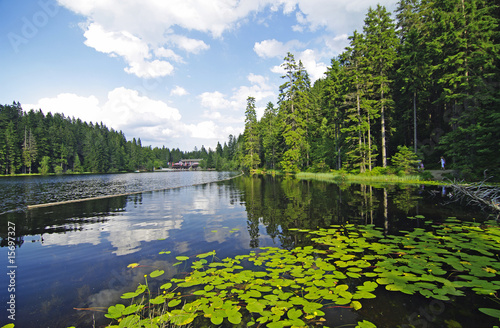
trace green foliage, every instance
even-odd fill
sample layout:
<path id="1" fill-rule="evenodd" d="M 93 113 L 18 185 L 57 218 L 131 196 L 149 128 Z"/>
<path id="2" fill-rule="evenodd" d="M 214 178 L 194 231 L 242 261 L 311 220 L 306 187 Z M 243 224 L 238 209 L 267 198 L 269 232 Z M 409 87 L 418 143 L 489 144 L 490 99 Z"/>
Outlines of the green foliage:
<path id="1" fill-rule="evenodd" d="M 42 175 L 46 175 L 49 173 L 50 169 L 50 157 L 48 156 L 44 156 L 42 159 L 41 163 L 40 163 L 41 165 L 39 170 Z"/>
<path id="2" fill-rule="evenodd" d="M 167 163 L 177 162 L 181 159 L 198 158 L 206 160 L 213 151 L 208 151 L 202 146 L 200 150 L 189 152 L 183 152 L 178 149 L 173 149 L 143 146 L 140 139 L 134 139 L 128 142 L 122 132 L 111 130 L 101 124 L 90 124 L 77 119 L 71 119 L 60 114 L 44 113 L 40 111 L 31 110 L 26 113 L 18 102 L 11 105 L 0 105 L 0 174 L 17 174 L 23 172 L 48 174 L 52 168 L 58 174 L 72 172 L 81 173 L 86 172 L 118 172 L 142 170 L 151 170 L 161 167 L 167 167 Z M 226 163 L 224 159 L 218 158 L 221 170 Z M 233 162 L 225 167 L 234 167 Z M 222 147 L 219 152 L 222 157 Z M 232 147 L 236 148 L 236 142 Z"/>
<path id="3" fill-rule="evenodd" d="M 398 151 L 391 159 L 392 165 L 396 167 L 398 170 L 402 171 L 406 174 L 410 174 L 416 172 L 419 161 L 417 155 L 406 146 L 398 146 Z"/>
<path id="4" fill-rule="evenodd" d="M 268 327 L 309 326 L 323 323 L 325 306 L 350 306 L 354 311 L 362 308 L 363 300 L 376 298 L 379 289 L 445 301 L 465 295 L 465 289 L 480 295 L 493 296 L 500 288 L 498 280 L 500 268 L 496 255 L 500 249 L 500 228 L 491 221 L 485 225 L 460 222 L 455 219 L 448 219 L 444 224 L 428 226 L 397 236 L 384 234 L 382 228 L 376 228 L 372 225 L 358 226 L 350 224 L 334 225 L 327 229 L 312 230 L 302 229 L 288 229 L 297 233 L 307 233 L 315 244 L 311 246 L 297 247 L 290 250 L 271 247 L 265 247 L 248 255 L 240 255 L 220 261 L 209 262 L 205 258 L 215 256 L 215 252 L 201 254 L 192 259 L 186 256 L 176 256 L 177 260 L 191 264 L 192 271 L 181 278 L 175 278 L 161 287 L 162 293 L 152 295 L 145 285 L 140 285 L 136 292 L 123 294 L 122 298 L 137 298 L 128 308 L 119 304 L 108 308 L 107 318 L 146 323 L 170 323 L 176 325 L 196 324 L 201 326 L 204 319 L 217 326 L 226 321 L 232 324 L 264 324 Z M 478 310 L 490 316 L 500 317 L 500 309 L 482 308 Z M 375 327 L 370 321 L 358 322 L 358 327 Z"/>
<path id="5" fill-rule="evenodd" d="M 248 97 L 247 102 L 247 108 L 245 113 L 246 117 L 245 122 L 245 129 L 244 133 L 245 141 L 245 154 L 243 163 L 243 167 L 250 170 L 256 169 L 260 163 L 260 156 L 259 151 L 260 145 L 258 125 L 256 112 L 255 107 L 255 98 L 251 97 Z"/>
<path id="6" fill-rule="evenodd" d="M 498 110 L 500 99 L 496 82 L 500 79 L 498 29 L 498 8 L 491 1 L 441 2 L 402 0 L 398 3 L 395 22 L 383 6 L 377 6 L 368 10 L 362 33 L 355 31 L 349 38 L 350 44 L 339 57 L 332 60 L 325 77 L 315 82 L 313 87 L 308 86 L 307 73 L 289 52 L 283 64 L 285 82 L 280 88 L 278 103 L 277 124 L 271 123 L 268 117 L 260 122 L 261 152 L 265 159 L 261 163 L 262 168 L 281 169 L 287 172 L 295 172 L 304 170 L 317 171 L 325 167 L 370 173 L 376 165 L 385 167 L 388 159 L 398 152 L 397 145 L 404 145 L 422 153 L 419 157 L 430 163 L 436 163 L 443 154 L 465 178 L 475 179 L 487 176 L 500 176 L 500 157 L 496 155 L 500 144 L 500 117 Z M 411 167 L 405 164 L 402 171 L 411 172 Z"/>

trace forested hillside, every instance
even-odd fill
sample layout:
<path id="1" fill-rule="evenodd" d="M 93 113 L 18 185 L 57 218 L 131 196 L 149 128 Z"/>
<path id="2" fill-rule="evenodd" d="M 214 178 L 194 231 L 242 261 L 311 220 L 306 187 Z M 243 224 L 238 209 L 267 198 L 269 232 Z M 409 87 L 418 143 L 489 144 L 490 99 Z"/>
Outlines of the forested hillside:
<path id="1" fill-rule="evenodd" d="M 213 151 L 208 152 L 202 145 L 200 150 L 185 152 L 178 149 L 156 148 L 149 146 L 142 146 L 140 138 L 127 141 L 123 133 L 108 128 L 102 124 L 83 122 L 79 119 L 65 117 L 60 114 L 44 114 L 41 110 L 25 112 L 18 102 L 12 105 L 0 105 L 0 174 L 33 173 L 71 173 L 88 172 L 101 173 L 146 170 L 153 170 L 153 168 L 166 167 L 168 163 L 177 162 L 181 159 L 192 158 L 199 158 L 206 159 L 203 164 L 205 168 L 209 164 L 214 167 L 217 162 Z M 223 169 L 221 160 L 219 159 L 219 168 Z M 230 153 L 226 146 L 226 154 Z M 223 151 L 219 144 L 221 155 Z"/>
<path id="2" fill-rule="evenodd" d="M 378 6 L 369 10 L 365 18 L 363 31 L 354 31 L 349 38 L 350 44 L 340 56 L 332 59 L 325 78 L 318 80 L 312 86 L 304 66 L 289 52 L 282 67 L 285 71 L 277 105 L 269 104 L 262 119 L 258 121 L 255 114 L 255 99 L 249 96 L 246 112 L 246 122 L 241 155 L 238 161 L 246 168 L 276 168 L 286 171 L 344 169 L 362 172 L 391 165 L 390 159 L 398 150 L 398 146 L 406 146 L 414 151 L 428 168 L 437 168 L 441 155 L 446 158 L 448 168 L 459 170 L 464 178 L 475 178 L 500 174 L 500 140 L 499 7 L 494 0 L 451 0 L 437 1 L 401 0 L 393 20 L 384 7 Z"/>

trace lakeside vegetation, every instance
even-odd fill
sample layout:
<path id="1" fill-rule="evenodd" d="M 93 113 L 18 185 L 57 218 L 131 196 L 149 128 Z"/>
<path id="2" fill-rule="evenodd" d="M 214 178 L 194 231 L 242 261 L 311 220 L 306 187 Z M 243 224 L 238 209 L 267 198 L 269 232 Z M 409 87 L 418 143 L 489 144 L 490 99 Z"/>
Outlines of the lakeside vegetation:
<path id="1" fill-rule="evenodd" d="M 314 173 L 302 172 L 295 175 L 297 179 L 327 181 L 340 183 L 344 182 L 351 183 L 387 183 L 392 184 L 397 183 L 416 184 L 420 185 L 424 184 L 429 185 L 442 185 L 443 183 L 447 184 L 447 182 L 430 180 L 425 178 L 421 175 L 380 175 L 358 174 L 350 174 L 344 171 L 335 171 L 331 173 Z"/>

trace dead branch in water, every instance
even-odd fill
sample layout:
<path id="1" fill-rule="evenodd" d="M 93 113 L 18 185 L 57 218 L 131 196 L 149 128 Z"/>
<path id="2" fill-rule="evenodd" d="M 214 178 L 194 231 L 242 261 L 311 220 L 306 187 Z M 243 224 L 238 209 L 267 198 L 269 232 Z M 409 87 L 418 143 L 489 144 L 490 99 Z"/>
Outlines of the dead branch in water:
<path id="1" fill-rule="evenodd" d="M 468 183 L 470 184 L 453 182 L 450 186 L 453 190 L 453 199 L 464 201 L 469 205 L 479 205 L 483 210 L 488 209 L 492 210 L 497 215 L 496 219 L 500 219 L 500 187 L 486 184 L 486 180 L 476 183 Z"/>

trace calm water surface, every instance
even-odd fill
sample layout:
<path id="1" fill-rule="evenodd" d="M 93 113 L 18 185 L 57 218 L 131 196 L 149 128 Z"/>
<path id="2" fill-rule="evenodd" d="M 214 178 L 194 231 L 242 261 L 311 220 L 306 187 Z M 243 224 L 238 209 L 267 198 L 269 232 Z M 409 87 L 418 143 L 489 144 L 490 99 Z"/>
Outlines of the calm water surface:
<path id="1" fill-rule="evenodd" d="M 408 216 L 419 214 L 436 221 L 455 216 L 465 220 L 484 220 L 487 216 L 475 208 L 444 204 L 449 200 L 446 189 L 389 186 L 378 188 L 360 185 L 340 186 L 329 183 L 267 177 L 244 177 L 193 186 L 188 185 L 224 179 L 235 174 L 210 172 L 165 173 L 56 177 L 0 180 L 4 210 L 9 212 L 0 215 L 2 244 L 0 255 L 3 271 L 7 271 L 8 250 L 6 237 L 8 221 L 15 224 L 16 236 L 15 273 L 16 327 L 82 327 L 105 326 L 108 322 L 98 310 L 119 302 L 121 294 L 134 290 L 139 283 L 144 283 L 144 276 L 157 268 L 167 271 L 163 279 L 170 278 L 186 268 L 174 265 L 176 255 L 190 256 L 214 250 L 219 258 L 232 257 L 259 247 L 272 246 L 289 248 L 310 243 L 302 234 L 287 232 L 291 228 L 317 228 L 345 222 L 364 224 L 368 223 L 383 227 L 387 233 L 396 233 L 423 225 L 422 220 L 408 220 Z M 432 304 L 430 300 L 381 291 L 376 300 L 363 301 L 363 311 L 357 312 L 346 309 L 333 309 L 327 313 L 328 326 L 350 325 L 366 318 L 381 327 L 408 327 L 413 314 L 423 310 L 431 320 L 420 320 L 421 327 L 446 327 L 445 320 L 461 322 L 462 327 L 492 327 L 487 318 L 481 317 L 481 323 L 466 310 L 473 306 L 471 302 L 487 302 L 483 299 L 474 299 L 459 305 L 440 303 Z M 31 204 L 153 189 L 176 188 L 28 210 L 8 211 Z M 10 296 L 7 288 L 9 281 L 5 273 L 0 275 L 0 295 L 2 306 L 0 326 L 9 322 L 5 305 Z M 138 262 L 142 267 L 130 269 L 126 265 Z M 172 251 L 167 256 L 159 251 Z"/>
<path id="2" fill-rule="evenodd" d="M 209 182 L 225 179 L 236 175 L 235 173 L 206 171 L 168 171 L 160 172 L 118 174 L 104 174 L 45 176 L 0 177 L 0 213 L 29 205 L 48 203 L 110 195 L 123 194 L 133 192 L 157 190 L 180 187 Z"/>

